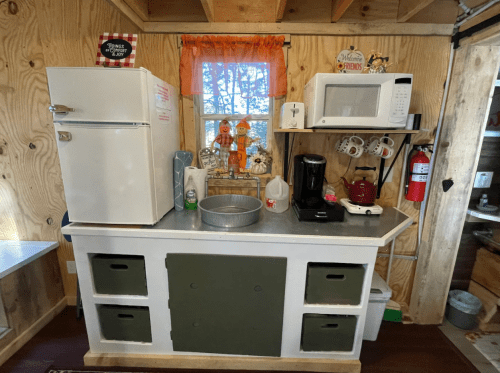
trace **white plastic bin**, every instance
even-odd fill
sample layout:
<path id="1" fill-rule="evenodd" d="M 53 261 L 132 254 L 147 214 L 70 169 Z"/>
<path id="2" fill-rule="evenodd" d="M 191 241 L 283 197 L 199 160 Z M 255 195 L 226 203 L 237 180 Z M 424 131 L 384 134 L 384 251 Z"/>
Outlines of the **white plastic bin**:
<path id="1" fill-rule="evenodd" d="M 372 282 L 370 294 L 363 337 L 364 340 L 375 341 L 377 338 L 385 310 L 386 306 L 392 295 L 392 291 L 378 273 L 374 272 Z"/>

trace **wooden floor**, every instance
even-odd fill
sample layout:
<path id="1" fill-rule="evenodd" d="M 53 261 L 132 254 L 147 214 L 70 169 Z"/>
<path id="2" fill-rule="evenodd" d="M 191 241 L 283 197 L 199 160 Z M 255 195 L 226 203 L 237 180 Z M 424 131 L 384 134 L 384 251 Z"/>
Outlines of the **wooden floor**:
<path id="1" fill-rule="evenodd" d="M 436 373 L 449 372 L 458 373 L 479 372 L 456 348 L 441 332 L 437 326 L 404 325 L 399 323 L 383 322 L 377 342 L 364 341 L 361 355 L 362 372 L 370 373 L 415 372 Z M 27 344 L 0 368 L 0 373 L 43 373 L 50 365 L 54 365 L 74 368 L 83 366 L 83 357 L 89 348 L 83 319 L 78 321 L 75 318 L 75 307 L 67 307 L 63 312 L 44 328 Z M 164 371 L 182 373 L 187 371 L 174 369 Z"/>

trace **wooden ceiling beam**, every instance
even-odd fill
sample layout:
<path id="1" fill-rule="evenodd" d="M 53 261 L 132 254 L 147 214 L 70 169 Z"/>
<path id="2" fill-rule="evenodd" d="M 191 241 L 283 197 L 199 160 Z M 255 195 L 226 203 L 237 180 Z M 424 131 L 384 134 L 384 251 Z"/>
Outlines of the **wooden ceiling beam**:
<path id="1" fill-rule="evenodd" d="M 230 23 L 216 22 L 212 23 L 202 22 L 146 22 L 144 26 L 144 31 L 152 33 L 169 33 L 210 34 L 272 34 L 317 35 L 418 35 L 451 36 L 453 31 L 453 25 L 441 24 L 435 24 L 385 23 L 292 23 Z"/>
<path id="2" fill-rule="evenodd" d="M 213 0 L 201 0 L 201 3 L 205 12 L 205 14 L 209 22 L 215 22 Z"/>
<path id="3" fill-rule="evenodd" d="M 276 11 L 276 20 L 279 21 L 283 18 L 286 6 L 287 0 L 277 0 Z"/>
<path id="4" fill-rule="evenodd" d="M 337 22 L 342 16 L 349 6 L 352 4 L 353 0 L 334 0 L 332 4 L 332 11 L 331 22 Z"/>
<path id="5" fill-rule="evenodd" d="M 415 15 L 436 0 L 400 0 L 397 22 L 405 22 Z"/>
<path id="6" fill-rule="evenodd" d="M 108 0 L 111 4 L 115 6 L 119 11 L 133 23 L 142 31 L 144 31 L 145 23 L 141 16 L 136 13 L 136 11 L 131 8 L 128 3 L 123 0 Z"/>

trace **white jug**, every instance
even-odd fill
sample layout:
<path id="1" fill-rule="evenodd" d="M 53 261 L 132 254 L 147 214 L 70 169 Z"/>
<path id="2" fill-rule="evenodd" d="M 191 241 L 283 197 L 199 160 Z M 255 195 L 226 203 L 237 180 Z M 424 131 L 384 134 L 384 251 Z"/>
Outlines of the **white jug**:
<path id="1" fill-rule="evenodd" d="M 265 195 L 266 199 L 266 203 L 265 205 L 267 210 L 273 212 L 277 213 L 281 213 L 287 210 L 289 206 L 289 188 L 286 182 L 278 175 L 271 181 L 266 185 Z"/>

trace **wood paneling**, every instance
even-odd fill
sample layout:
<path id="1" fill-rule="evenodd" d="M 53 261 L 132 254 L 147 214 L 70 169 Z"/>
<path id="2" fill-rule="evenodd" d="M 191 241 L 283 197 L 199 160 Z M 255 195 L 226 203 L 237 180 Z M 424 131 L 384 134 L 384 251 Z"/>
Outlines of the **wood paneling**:
<path id="1" fill-rule="evenodd" d="M 432 3 L 416 14 L 407 21 L 409 23 L 423 23 L 427 24 L 431 23 L 438 24 L 454 24 L 458 15 L 459 8 L 456 0 L 438 0 L 432 2 Z"/>
<path id="2" fill-rule="evenodd" d="M 309 1 L 295 0 L 287 0 L 285 10 L 283 15 L 282 22 L 307 23 L 313 22 L 324 23 L 331 23 L 332 4 L 332 0 L 318 0 L 313 3 Z"/>
<path id="3" fill-rule="evenodd" d="M 0 293 L 5 309 L 9 327 L 14 330 L 16 335 L 20 335 L 25 330 L 33 324 L 62 299 L 64 298 L 64 292 L 56 251 L 53 250 L 36 260 L 22 267 L 0 280 Z"/>
<path id="4" fill-rule="evenodd" d="M 500 13 L 500 4 L 495 4 L 488 9 L 468 21 L 461 26 L 459 30 L 463 31 L 480 23 Z M 470 8 L 475 6 L 468 2 L 467 4 Z M 482 4 L 486 3 L 481 1 Z"/>
<path id="5" fill-rule="evenodd" d="M 474 295 L 480 299 L 483 305 L 483 309 L 481 311 L 478 316 L 479 324 L 479 328 L 484 331 L 495 332 L 500 332 L 500 298 L 479 284 L 471 280 L 468 292 Z"/>
<path id="6" fill-rule="evenodd" d="M 432 177 L 425 220 L 423 224 L 422 241 L 410 306 L 413 315 L 417 323 L 440 323 L 444 315 L 445 303 L 450 284 L 473 181 L 472 176 L 477 168 L 478 155 L 490 103 L 494 80 L 498 72 L 500 47 L 472 47 L 468 46 L 458 49 L 455 55 L 453 72 L 445 112 L 439 146 L 435 150 L 436 154 L 435 165 Z M 454 180 L 454 186 L 444 194 L 441 181 L 449 179 Z"/>
<path id="7" fill-rule="evenodd" d="M 275 17 L 276 1 L 262 0 L 240 0 L 236 1 L 220 0 L 213 0 L 214 18 L 214 22 L 221 22 L 266 23 L 272 23 L 276 21 Z"/>
<path id="8" fill-rule="evenodd" d="M 352 44 L 365 53 L 374 50 L 380 51 L 394 63 L 394 68 L 389 71 L 410 73 L 414 74 L 414 82 L 410 112 L 423 114 L 421 128 L 428 131 L 413 136 L 412 141 L 416 143 L 428 143 L 433 141 L 433 134 L 437 125 L 449 58 L 449 39 L 442 37 L 410 37 L 392 36 L 378 37 L 362 36 L 354 37 L 292 36 L 291 46 L 289 53 L 287 101 L 303 101 L 303 87 L 315 73 L 333 72 L 338 52 Z M 338 197 L 343 198 L 347 196 L 344 186 L 340 180 L 340 176 L 345 175 L 347 180 L 352 180 L 355 166 L 376 166 L 378 171 L 380 160 L 373 156 L 364 154 L 359 159 L 352 159 L 346 155 L 337 153 L 332 150 L 335 144 L 343 135 L 319 133 L 295 134 L 290 136 L 290 144 L 292 148 L 292 156 L 301 153 L 315 153 L 323 155 L 327 158 L 326 179 L 334 184 Z M 400 302 L 409 303 L 413 283 L 414 261 L 394 259 L 390 284 L 393 289 L 393 299 Z M 401 210 L 412 217 L 415 223 L 406 230 L 396 241 L 395 254 L 415 255 L 420 204 L 403 200 Z M 384 185 L 380 199 L 376 202 L 383 206 L 395 206 L 397 202 L 403 160 L 401 156 L 396 163 L 392 182 Z M 387 260 L 379 260 L 378 266 L 381 273 L 387 272 Z M 398 147 L 405 135 L 391 135 Z M 434 58 L 424 59 L 418 57 L 427 53 Z M 365 141 L 369 139 L 370 135 L 360 135 Z"/>
<path id="9" fill-rule="evenodd" d="M 399 4 L 399 0 L 354 0 L 350 7 L 346 11 L 338 22 L 354 23 L 369 22 L 396 22 L 397 18 Z"/>
<path id="10" fill-rule="evenodd" d="M 500 297 L 500 256 L 483 248 L 477 252 L 476 260 L 472 275 L 472 280 L 473 280 L 493 293 L 498 297 Z"/>
<path id="11" fill-rule="evenodd" d="M 198 22 L 187 23 L 179 22 L 147 22 L 144 26 L 144 32 L 151 33 L 160 33 L 207 34 L 278 34 L 276 33 L 299 35 L 413 35 L 440 36 L 451 36 L 453 31 L 453 25 L 437 24 L 412 24 L 406 23 L 384 22 L 350 23 L 331 23 L 323 22 L 301 23 L 293 21 L 294 22 L 268 23 L 238 23 L 234 22 L 228 23 L 220 22 L 216 23 Z"/>
<path id="12" fill-rule="evenodd" d="M 184 0 L 180 1 L 176 0 L 164 0 L 160 1 L 154 0 L 149 0 L 149 9 L 150 13 L 149 17 L 149 21 L 183 22 L 208 22 L 210 16 L 213 17 L 213 8 L 212 1 L 204 0 Z"/>
<path id="13" fill-rule="evenodd" d="M 3 5 L 0 10 L 0 108 L 0 165 L 1 169 L 0 192 L 2 199 L 0 219 L 0 239 L 46 240 L 59 241 L 58 253 L 66 294 L 70 296 L 76 296 L 76 276 L 67 273 L 66 260 L 73 260 L 72 245 L 65 240 L 60 232 L 60 223 L 66 210 L 63 188 L 51 114 L 47 111 L 49 104 L 45 66 L 94 66 L 98 37 L 102 32 L 139 32 L 138 28 L 107 2 L 102 0 L 82 1 L 25 0 L 17 2 L 18 13 L 10 14 Z M 139 40 L 138 51 L 138 60 L 172 84 L 178 87 L 178 53 L 171 53 L 172 42 L 167 35 L 151 36 Z M 167 59 L 149 52 L 153 47 L 166 55 Z M 170 58 L 176 68 L 171 70 Z"/>
<path id="14" fill-rule="evenodd" d="M 398 22 L 405 22 L 415 15 L 435 0 L 405 0 L 400 2 L 398 13 Z"/>

